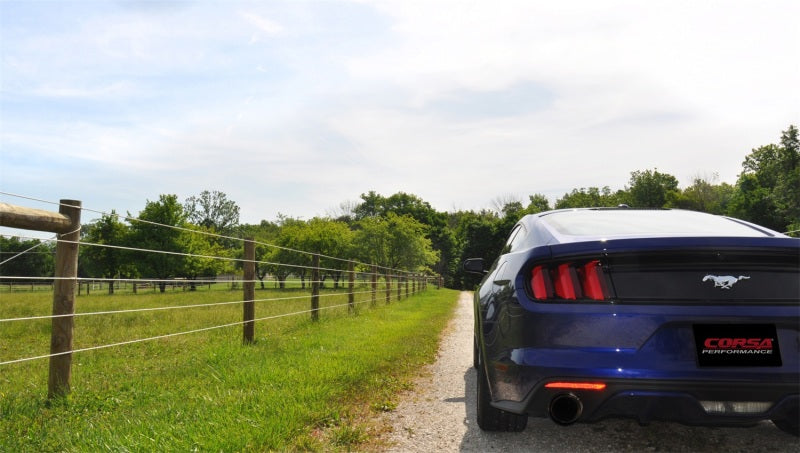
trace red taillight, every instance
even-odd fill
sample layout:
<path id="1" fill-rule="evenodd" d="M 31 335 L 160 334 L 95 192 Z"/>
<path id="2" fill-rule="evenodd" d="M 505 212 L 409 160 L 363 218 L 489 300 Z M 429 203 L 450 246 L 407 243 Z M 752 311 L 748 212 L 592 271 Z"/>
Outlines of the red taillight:
<path id="1" fill-rule="evenodd" d="M 609 294 L 604 276 L 601 274 L 602 270 L 599 260 L 595 260 L 584 264 L 581 268 L 581 280 L 583 287 L 585 297 L 594 300 L 605 300 Z"/>
<path id="2" fill-rule="evenodd" d="M 556 296 L 562 299 L 573 300 L 579 297 L 580 287 L 575 270 L 569 262 L 556 267 L 553 277 L 555 284 L 555 292 Z"/>
<path id="3" fill-rule="evenodd" d="M 539 265 L 534 267 L 531 272 L 531 292 L 536 300 L 576 300 L 585 299 L 601 301 L 610 299 L 610 295 L 601 263 L 598 259 L 585 262 L 568 262 L 551 265 Z"/>
<path id="4" fill-rule="evenodd" d="M 551 298 L 553 295 L 553 291 L 548 268 L 541 266 L 537 266 L 532 270 L 531 287 L 535 298 L 545 300 Z"/>
<path id="5" fill-rule="evenodd" d="M 545 388 L 558 389 L 590 390 L 594 390 L 598 391 L 606 389 L 606 383 L 579 382 L 551 382 L 547 384 L 546 383 Z"/>

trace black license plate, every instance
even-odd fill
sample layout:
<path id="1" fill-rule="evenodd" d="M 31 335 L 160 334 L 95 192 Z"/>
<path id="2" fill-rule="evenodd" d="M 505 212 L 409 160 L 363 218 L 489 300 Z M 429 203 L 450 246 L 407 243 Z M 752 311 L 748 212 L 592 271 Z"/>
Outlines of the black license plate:
<path id="1" fill-rule="evenodd" d="M 771 324 L 701 324 L 693 326 L 699 366 L 703 367 L 736 366 L 742 367 L 759 366 L 781 366 L 782 364 L 775 325 Z"/>

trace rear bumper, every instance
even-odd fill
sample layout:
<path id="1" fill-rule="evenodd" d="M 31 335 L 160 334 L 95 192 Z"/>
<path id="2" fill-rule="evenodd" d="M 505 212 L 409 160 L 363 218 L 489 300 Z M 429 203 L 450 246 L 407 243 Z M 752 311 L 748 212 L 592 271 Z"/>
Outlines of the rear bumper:
<path id="1" fill-rule="evenodd" d="M 774 383 L 767 385 L 762 383 L 673 381 L 667 380 L 633 380 L 629 379 L 611 380 L 599 379 L 593 381 L 606 383 L 606 388 L 601 391 L 552 389 L 543 387 L 547 382 L 560 381 L 569 381 L 569 379 L 549 379 L 539 385 L 522 401 L 499 401 L 494 404 L 497 408 L 516 413 L 527 413 L 532 416 L 545 417 L 549 415 L 549 407 L 552 400 L 559 395 L 572 394 L 581 401 L 582 411 L 576 422 L 593 422 L 606 418 L 619 417 L 637 419 L 641 424 L 653 421 L 673 421 L 691 425 L 728 426 L 748 426 L 763 420 L 800 419 L 800 390 L 797 383 Z M 758 405 L 729 404 L 736 402 L 765 403 Z"/>

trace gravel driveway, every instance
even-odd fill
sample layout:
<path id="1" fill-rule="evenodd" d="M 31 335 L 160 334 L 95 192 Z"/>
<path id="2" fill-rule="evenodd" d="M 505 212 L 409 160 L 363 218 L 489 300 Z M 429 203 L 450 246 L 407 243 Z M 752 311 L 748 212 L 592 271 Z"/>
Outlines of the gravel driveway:
<path id="1" fill-rule="evenodd" d="M 476 452 L 500 451 L 573 452 L 621 451 L 630 452 L 666 451 L 685 452 L 800 452 L 800 439 L 780 431 L 768 421 L 751 428 L 717 428 L 689 427 L 678 424 L 657 422 L 644 426 L 629 420 L 608 420 L 592 424 L 578 424 L 563 428 L 545 418 L 531 418 L 525 431 L 520 433 L 487 433 L 480 430 L 475 421 L 475 371 L 472 367 L 472 293 L 462 292 L 456 313 L 447 330 L 441 344 L 437 360 L 416 382 L 414 391 L 402 396 L 396 410 L 383 415 L 382 425 L 390 427 L 383 440 L 390 445 L 389 451 L 402 452 L 432 452 L 453 451 Z"/>

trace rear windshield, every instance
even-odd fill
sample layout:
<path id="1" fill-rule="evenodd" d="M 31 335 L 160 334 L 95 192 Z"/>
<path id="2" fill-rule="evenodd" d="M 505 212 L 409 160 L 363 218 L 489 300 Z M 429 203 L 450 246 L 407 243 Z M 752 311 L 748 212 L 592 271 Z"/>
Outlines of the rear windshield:
<path id="1" fill-rule="evenodd" d="M 560 211 L 543 216 L 542 220 L 561 235 L 606 237 L 607 236 L 670 235 L 693 236 L 745 236 L 754 237 L 773 236 L 768 229 L 757 229 L 742 223 L 723 217 L 691 211 L 673 210 L 597 209 L 599 210 L 588 210 Z"/>

